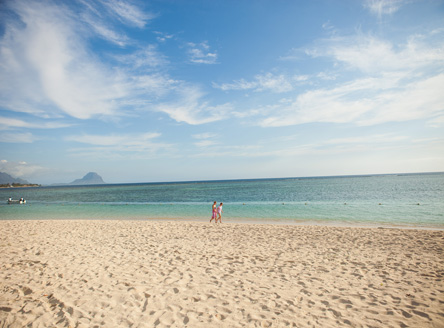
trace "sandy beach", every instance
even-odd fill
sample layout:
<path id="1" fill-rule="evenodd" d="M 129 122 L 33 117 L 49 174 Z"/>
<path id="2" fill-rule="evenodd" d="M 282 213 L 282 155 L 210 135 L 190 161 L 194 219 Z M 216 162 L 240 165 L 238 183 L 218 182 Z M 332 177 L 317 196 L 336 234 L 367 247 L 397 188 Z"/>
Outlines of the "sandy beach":
<path id="1" fill-rule="evenodd" d="M 390 229 L 248 224 L 157 221 L 0 221 L 0 327 L 348 327 L 444 327 L 444 231 Z"/>

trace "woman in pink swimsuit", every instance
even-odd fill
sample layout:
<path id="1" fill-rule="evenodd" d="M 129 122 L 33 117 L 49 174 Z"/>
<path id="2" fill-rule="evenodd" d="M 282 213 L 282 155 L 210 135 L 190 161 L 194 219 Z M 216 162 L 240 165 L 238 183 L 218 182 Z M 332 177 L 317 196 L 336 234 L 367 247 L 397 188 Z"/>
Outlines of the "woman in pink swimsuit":
<path id="1" fill-rule="evenodd" d="M 216 223 L 217 217 L 217 204 L 216 206 L 217 202 L 215 200 L 212 206 L 212 218 L 210 220 L 210 224 L 213 219 L 214 219 Z"/>

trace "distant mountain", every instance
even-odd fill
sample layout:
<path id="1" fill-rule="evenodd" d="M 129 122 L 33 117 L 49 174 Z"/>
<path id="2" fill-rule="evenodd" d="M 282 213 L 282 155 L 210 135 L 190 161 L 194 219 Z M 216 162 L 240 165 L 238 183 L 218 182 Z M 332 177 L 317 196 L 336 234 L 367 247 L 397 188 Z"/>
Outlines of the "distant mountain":
<path id="1" fill-rule="evenodd" d="M 0 184 L 14 184 L 12 183 L 21 184 L 30 184 L 29 182 L 23 179 L 17 178 L 15 178 L 10 175 L 6 173 L 0 172 Z"/>
<path id="2" fill-rule="evenodd" d="M 77 179 L 67 185 L 83 185 L 102 184 L 106 184 L 103 180 L 101 176 L 94 172 L 89 172 L 81 179 Z"/>

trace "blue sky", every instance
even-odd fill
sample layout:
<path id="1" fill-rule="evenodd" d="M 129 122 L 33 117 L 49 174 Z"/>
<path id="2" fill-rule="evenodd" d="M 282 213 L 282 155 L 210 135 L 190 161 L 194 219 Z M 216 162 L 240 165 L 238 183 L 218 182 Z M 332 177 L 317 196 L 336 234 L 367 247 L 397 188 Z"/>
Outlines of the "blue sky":
<path id="1" fill-rule="evenodd" d="M 111 183 L 256 178 L 444 171 L 444 1 L 432 0 L 315 0 L 311 1 L 269 0 L 169 0 L 145 1 L 105 0 L 42 1 L 13 0 L 0 3 L 0 171 L 37 183 L 69 182 L 94 170 Z"/>

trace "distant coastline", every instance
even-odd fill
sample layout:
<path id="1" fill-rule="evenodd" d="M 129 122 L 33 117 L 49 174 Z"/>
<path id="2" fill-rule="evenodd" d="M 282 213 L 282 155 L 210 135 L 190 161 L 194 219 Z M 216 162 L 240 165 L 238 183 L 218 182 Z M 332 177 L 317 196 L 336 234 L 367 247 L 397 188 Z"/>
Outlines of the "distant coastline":
<path id="1" fill-rule="evenodd" d="M 41 187 L 41 185 L 39 184 L 26 184 L 14 183 L 12 184 L 0 184 L 0 188 L 17 188 L 34 187 Z"/>

